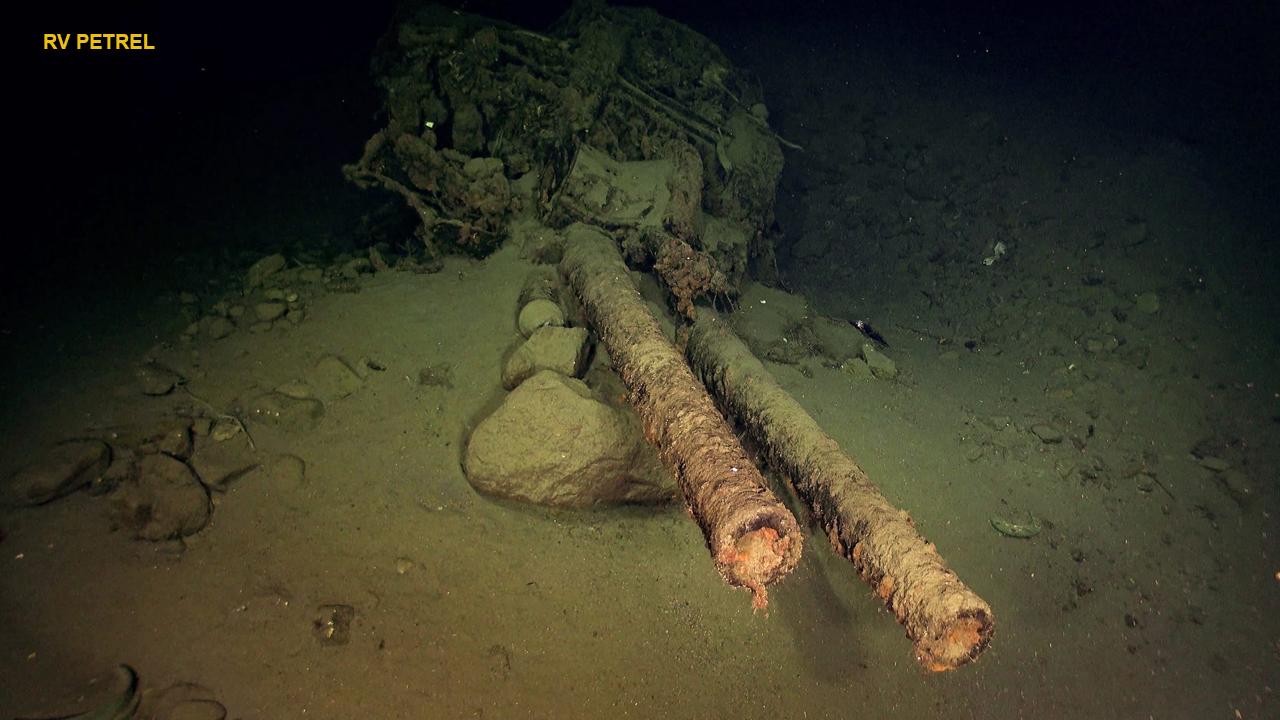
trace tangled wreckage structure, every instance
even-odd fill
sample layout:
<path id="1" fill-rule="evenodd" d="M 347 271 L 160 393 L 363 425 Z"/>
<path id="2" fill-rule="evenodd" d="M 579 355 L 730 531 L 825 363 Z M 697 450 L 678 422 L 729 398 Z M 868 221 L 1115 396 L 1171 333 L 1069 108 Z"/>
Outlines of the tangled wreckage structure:
<path id="1" fill-rule="evenodd" d="M 797 564 L 803 542 L 796 519 L 769 488 L 723 413 L 730 413 L 809 507 L 839 553 L 848 558 L 908 631 L 922 665 L 933 670 L 953 669 L 977 657 L 991 641 L 992 609 L 952 572 L 903 511 L 893 508 L 866 475 L 772 379 L 713 312 L 695 302 L 733 296 L 748 275 L 767 282 L 776 275 L 772 239 L 775 195 L 787 143 L 770 129 L 760 87 L 732 64 L 710 40 L 647 9 L 610 8 L 597 0 L 577 2 L 547 35 L 433 5 L 405 5 L 376 53 L 373 70 L 385 94 L 387 125 L 367 142 L 361 159 L 344 170 L 361 187 L 379 187 L 399 195 L 416 216 L 416 267 L 436 269 L 444 252 L 485 256 L 528 227 L 548 228 L 526 253 L 543 262 L 556 263 L 630 391 L 630 400 L 705 536 L 715 566 L 728 583 L 752 590 L 757 607 L 766 604 L 765 587 L 785 577 Z M 627 265 L 656 274 L 686 325 L 688 359 L 666 339 L 626 273 Z"/>
<path id="2" fill-rule="evenodd" d="M 400 194 L 419 219 L 417 233 L 429 263 L 448 250 L 484 257 L 503 243 L 515 218 L 531 211 L 552 227 L 580 220 L 604 228 L 620 240 L 629 260 L 653 266 L 689 315 L 695 297 L 733 293 L 752 262 L 770 272 L 774 264 L 768 235 L 783 158 L 777 137 L 768 129 L 759 86 L 742 77 L 714 44 L 689 29 L 646 10 L 614 9 L 587 3 L 575 6 L 549 36 L 430 5 L 405 8 L 378 50 L 373 69 L 386 95 L 387 126 L 368 141 L 362 158 L 345 170 L 361 186 L 380 186 Z"/>

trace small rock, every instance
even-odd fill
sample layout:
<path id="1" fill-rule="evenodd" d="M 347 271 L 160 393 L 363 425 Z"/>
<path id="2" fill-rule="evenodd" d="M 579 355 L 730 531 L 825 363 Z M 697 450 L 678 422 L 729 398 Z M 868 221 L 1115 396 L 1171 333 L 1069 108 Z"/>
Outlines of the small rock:
<path id="1" fill-rule="evenodd" d="M 894 361 L 880 352 L 870 343 L 866 343 L 861 346 L 860 355 L 876 378 L 887 380 L 895 378 L 898 372 Z"/>
<path id="2" fill-rule="evenodd" d="M 1249 478 L 1246 474 L 1238 470 L 1226 470 L 1216 476 L 1222 484 L 1224 490 L 1243 508 L 1248 508 L 1252 503 L 1255 497 Z"/>
<path id="3" fill-rule="evenodd" d="M 395 570 L 397 574 L 404 575 L 410 572 L 416 567 L 416 563 L 411 559 L 404 557 L 398 557 L 395 561 Z"/>
<path id="4" fill-rule="evenodd" d="M 296 399 L 308 399 L 317 397 L 315 391 L 306 382 L 296 380 L 284 383 L 276 387 L 275 391 Z"/>
<path id="5" fill-rule="evenodd" d="M 149 454 L 164 453 L 184 460 L 189 457 L 192 449 L 192 440 L 189 420 L 183 418 L 168 423 L 149 432 L 139 445 L 138 450 L 140 454 Z"/>
<path id="6" fill-rule="evenodd" d="M 464 174 L 473 179 L 482 179 L 490 177 L 503 171 L 504 164 L 502 159 L 495 157 L 474 157 L 467 160 L 463 167 Z"/>
<path id="7" fill-rule="evenodd" d="M 286 294 L 284 290 L 279 288 L 272 288 L 263 291 L 262 296 L 265 301 L 272 302 L 280 302 L 285 300 Z"/>
<path id="8" fill-rule="evenodd" d="M 841 369 L 847 374 L 857 381 L 869 380 L 873 378 L 872 371 L 866 362 L 860 358 L 851 358 L 841 365 Z"/>
<path id="9" fill-rule="evenodd" d="M 569 377 L 579 377 L 585 369 L 585 363 L 589 348 L 587 342 L 588 335 L 585 328 L 567 328 L 546 326 L 538 329 L 509 357 L 504 365 L 502 381 L 505 388 L 511 389 L 541 370 L 550 370 Z"/>
<path id="10" fill-rule="evenodd" d="M 287 263 L 283 255 L 275 254 L 260 259 L 251 266 L 246 272 L 244 285 L 246 289 L 251 290 L 256 288 L 263 283 L 265 279 L 284 268 Z"/>
<path id="11" fill-rule="evenodd" d="M 39 505 L 71 493 L 92 483 L 109 468 L 111 460 L 111 449 L 107 444 L 96 440 L 79 440 L 62 443 L 53 447 L 34 463 L 17 472 L 6 484 L 3 495 L 7 501 L 20 505 Z"/>
<path id="12" fill-rule="evenodd" d="M 1199 464 L 1203 467 L 1217 473 L 1223 472 L 1231 468 L 1231 463 L 1224 459 L 1212 456 L 1205 456 L 1198 459 Z"/>
<path id="13" fill-rule="evenodd" d="M 1159 296 L 1154 292 L 1147 292 L 1139 295 L 1135 298 L 1135 307 L 1139 312 L 1149 315 L 1159 312 L 1160 304 Z"/>
<path id="14" fill-rule="evenodd" d="M 526 338 L 530 337 L 535 330 L 544 326 L 563 326 L 565 322 L 564 314 L 559 305 L 550 300 L 540 298 L 527 303 L 520 311 L 518 318 L 518 327 L 521 334 Z"/>
<path id="15" fill-rule="evenodd" d="M 317 608 L 317 617 L 313 622 L 314 634 L 321 644 L 326 646 L 345 645 L 350 641 L 350 627 L 356 615 L 355 609 L 349 605 L 334 604 L 336 605 L 323 605 Z"/>
<path id="16" fill-rule="evenodd" d="M 361 257 L 350 260 L 341 266 L 340 273 L 343 277 L 353 280 L 358 278 L 363 273 L 369 273 L 373 271 L 372 264 L 368 258 Z"/>
<path id="17" fill-rule="evenodd" d="M 980 422 L 984 425 L 994 430 L 1001 431 L 1009 428 L 1012 423 L 1012 418 L 1006 415 L 985 415 L 979 417 Z"/>
<path id="18" fill-rule="evenodd" d="M 265 479 L 272 487 L 289 490 L 297 489 L 306 484 L 306 462 L 296 455 L 288 454 L 280 454 L 273 457 L 264 467 L 262 471 L 265 475 Z"/>
<path id="19" fill-rule="evenodd" d="M 220 416 L 212 421 L 208 434 L 216 442 L 224 442 L 238 434 L 243 430 L 241 423 L 229 416 Z"/>
<path id="20" fill-rule="evenodd" d="M 307 382 L 316 392 L 317 396 L 327 401 L 348 397 L 362 388 L 365 382 L 346 361 L 335 355 L 325 355 L 319 359 L 307 375 Z"/>
<path id="21" fill-rule="evenodd" d="M 227 318 L 220 315 L 207 315 L 199 321 L 198 326 L 200 334 L 210 339 L 215 340 L 225 338 L 233 332 L 235 327 Z"/>
<path id="22" fill-rule="evenodd" d="M 1064 438 L 1063 432 L 1051 424 L 1045 423 L 1038 423 L 1031 426 L 1031 432 L 1039 438 L 1043 443 L 1050 444 L 1057 444 L 1062 442 Z"/>
<path id="23" fill-rule="evenodd" d="M 258 320 L 262 322 L 271 322 L 283 316 L 288 309 L 286 304 L 281 302 L 263 302 L 255 305 L 255 314 Z"/>
<path id="24" fill-rule="evenodd" d="M 177 386 L 185 382 L 185 378 L 177 372 L 159 363 L 152 361 L 144 364 L 137 370 L 136 375 L 141 391 L 145 394 L 151 396 L 162 396 L 168 394 Z"/>

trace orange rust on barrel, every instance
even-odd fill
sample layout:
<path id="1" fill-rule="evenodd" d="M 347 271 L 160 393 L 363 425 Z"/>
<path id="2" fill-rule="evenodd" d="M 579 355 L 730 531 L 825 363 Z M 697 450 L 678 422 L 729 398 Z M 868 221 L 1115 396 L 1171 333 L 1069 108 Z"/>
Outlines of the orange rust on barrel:
<path id="1" fill-rule="evenodd" d="M 767 607 L 767 593 L 764 586 L 772 577 L 777 567 L 783 560 L 792 540 L 782 536 L 776 528 L 765 526 L 752 531 L 745 533 L 736 540 L 732 549 L 722 559 L 726 565 L 733 566 L 735 575 L 745 580 L 744 585 L 753 592 L 753 608 L 758 610 Z"/>

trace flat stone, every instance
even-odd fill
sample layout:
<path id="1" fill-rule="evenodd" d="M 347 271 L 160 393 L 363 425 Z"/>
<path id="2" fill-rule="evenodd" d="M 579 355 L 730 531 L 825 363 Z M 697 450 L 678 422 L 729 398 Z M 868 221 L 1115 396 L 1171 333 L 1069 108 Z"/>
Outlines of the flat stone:
<path id="1" fill-rule="evenodd" d="M 284 428 L 307 430 L 314 428 L 324 414 L 324 406 L 321 401 L 313 398 L 294 398 L 278 392 L 270 392 L 255 397 L 250 403 L 249 412 L 255 419 Z"/>
<path id="2" fill-rule="evenodd" d="M 352 395 L 363 387 L 364 379 L 343 359 L 335 355 L 326 355 L 321 357 L 307 374 L 307 383 L 314 389 L 317 396 L 325 400 L 336 400 Z"/>
<path id="3" fill-rule="evenodd" d="M 306 462 L 299 457 L 291 454 L 281 454 L 273 457 L 266 467 L 267 480 L 276 486 L 292 489 L 302 486 L 306 480 Z"/>
<path id="4" fill-rule="evenodd" d="M 865 361 L 873 376 L 880 379 L 889 380 L 894 379 L 898 373 L 895 362 L 883 354 L 871 343 L 866 343 L 861 346 L 860 355 Z"/>
<path id="5" fill-rule="evenodd" d="M 157 362 L 147 362 L 138 368 L 136 375 L 139 387 L 144 395 L 159 396 L 167 395 L 177 386 L 185 382 L 185 378 L 177 372 Z"/>
<path id="6" fill-rule="evenodd" d="M 1063 432 L 1051 424 L 1045 423 L 1038 423 L 1031 426 L 1030 431 L 1044 443 L 1049 444 L 1054 444 L 1061 443 L 1064 438 Z"/>
<path id="7" fill-rule="evenodd" d="M 255 305 L 255 315 L 260 322 L 271 322 L 283 316 L 288 309 L 287 305 L 282 302 L 263 302 Z"/>
<path id="8" fill-rule="evenodd" d="M 3 496 L 7 502 L 20 505 L 39 505 L 64 496 L 91 484 L 108 469 L 111 461 L 111 449 L 106 443 L 95 440 L 76 440 L 59 444 L 48 450 L 33 463 L 20 470 L 5 484 Z"/>
<path id="9" fill-rule="evenodd" d="M 1138 312 L 1149 315 L 1158 312 L 1160 308 L 1160 303 L 1159 296 L 1154 292 L 1148 292 L 1138 295 L 1135 299 L 1135 307 Z"/>
<path id="10" fill-rule="evenodd" d="M 848 360 L 840 366 L 842 371 L 857 381 L 871 380 L 873 377 L 870 367 L 863 359 L 854 357 Z"/>
<path id="11" fill-rule="evenodd" d="M 1222 458 L 1211 456 L 1204 456 L 1199 459 L 1199 464 L 1203 467 L 1212 471 L 1220 473 L 1230 469 L 1232 467 L 1230 462 Z"/>
<path id="12" fill-rule="evenodd" d="M 242 433 L 232 439 L 220 442 L 211 438 L 203 439 L 199 444 L 190 461 L 191 466 L 201 481 L 212 490 L 222 492 L 231 483 L 261 466 L 258 454 L 248 444 L 246 437 Z"/>

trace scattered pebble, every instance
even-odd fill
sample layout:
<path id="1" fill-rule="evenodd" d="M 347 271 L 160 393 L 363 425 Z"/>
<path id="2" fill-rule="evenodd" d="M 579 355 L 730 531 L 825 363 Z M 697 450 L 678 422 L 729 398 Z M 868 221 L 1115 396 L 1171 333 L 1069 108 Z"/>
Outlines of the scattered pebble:
<path id="1" fill-rule="evenodd" d="M 1039 438 L 1043 443 L 1050 444 L 1054 444 L 1061 443 L 1064 438 L 1063 432 L 1051 424 L 1045 423 L 1038 423 L 1031 426 L 1031 432 Z"/>
<path id="2" fill-rule="evenodd" d="M 313 622 L 313 633 L 322 646 L 334 646 L 347 644 L 350 640 L 350 626 L 356 615 L 355 609 L 351 605 L 338 604 L 318 606 L 317 611 L 317 617 Z"/>

